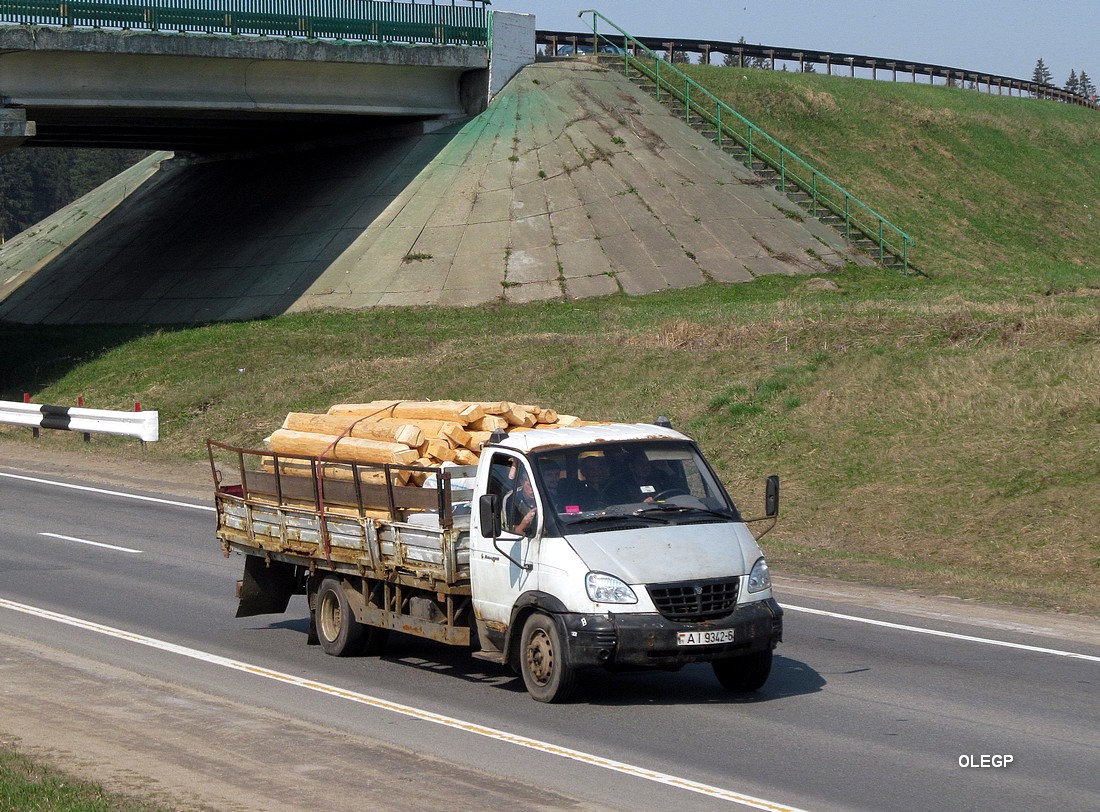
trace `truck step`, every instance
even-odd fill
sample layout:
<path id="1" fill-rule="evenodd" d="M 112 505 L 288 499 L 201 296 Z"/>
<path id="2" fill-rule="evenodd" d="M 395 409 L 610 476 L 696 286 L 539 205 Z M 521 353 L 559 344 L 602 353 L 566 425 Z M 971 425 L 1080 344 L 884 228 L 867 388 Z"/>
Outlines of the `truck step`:
<path id="1" fill-rule="evenodd" d="M 471 656 L 477 659 L 483 660 L 499 664 L 506 664 L 505 654 L 499 651 L 479 650 L 471 653 Z"/>

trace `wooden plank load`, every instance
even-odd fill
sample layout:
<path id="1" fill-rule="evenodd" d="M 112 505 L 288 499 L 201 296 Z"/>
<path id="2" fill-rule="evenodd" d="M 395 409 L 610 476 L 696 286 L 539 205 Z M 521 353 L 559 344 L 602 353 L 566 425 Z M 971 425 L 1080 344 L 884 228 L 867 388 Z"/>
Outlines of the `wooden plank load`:
<path id="1" fill-rule="evenodd" d="M 335 404 L 324 414 L 290 412 L 281 427 L 264 442 L 272 454 L 301 454 L 321 460 L 331 459 L 352 460 L 359 463 L 392 463 L 438 468 L 444 461 L 466 466 L 477 464 L 482 447 L 497 428 L 507 432 L 595 424 L 571 415 L 561 415 L 554 409 L 505 401 L 492 402 L 441 400 L 432 401 L 379 400 L 366 403 Z M 312 476 L 313 465 L 300 460 L 285 460 L 280 462 L 280 473 Z M 411 472 L 400 477 L 401 483 L 421 484 L 427 473 Z M 341 469 L 324 465 L 325 476 L 342 476 Z M 265 458 L 264 469 L 274 470 L 273 458 Z"/>

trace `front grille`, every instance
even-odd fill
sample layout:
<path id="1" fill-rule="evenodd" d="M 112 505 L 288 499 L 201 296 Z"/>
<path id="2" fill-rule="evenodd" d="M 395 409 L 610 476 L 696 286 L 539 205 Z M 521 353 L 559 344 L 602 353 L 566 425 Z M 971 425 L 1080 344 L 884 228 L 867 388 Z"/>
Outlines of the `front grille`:
<path id="1" fill-rule="evenodd" d="M 662 616 L 670 620 L 688 622 L 719 619 L 730 615 L 736 608 L 740 579 L 728 579 L 673 583 L 669 584 L 648 585 L 647 589 L 656 607 Z"/>

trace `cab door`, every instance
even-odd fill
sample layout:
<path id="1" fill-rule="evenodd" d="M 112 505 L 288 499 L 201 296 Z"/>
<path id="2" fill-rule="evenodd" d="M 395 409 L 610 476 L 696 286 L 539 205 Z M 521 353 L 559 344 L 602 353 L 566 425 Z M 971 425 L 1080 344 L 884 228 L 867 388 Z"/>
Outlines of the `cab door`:
<path id="1" fill-rule="evenodd" d="M 501 530 L 496 539 L 482 537 L 480 533 L 472 534 L 473 547 L 470 561 L 473 603 L 476 616 L 484 622 L 507 625 L 513 604 L 520 593 L 537 588 L 537 566 L 538 550 L 542 534 L 544 512 L 529 465 L 522 456 L 502 450 L 493 450 L 482 493 L 495 494 L 502 507 Z M 536 511 L 525 532 L 516 529 L 522 525 L 518 518 L 527 511 L 514 511 L 513 506 L 525 499 L 532 503 Z M 523 497 L 524 482 L 530 483 L 530 496 Z"/>

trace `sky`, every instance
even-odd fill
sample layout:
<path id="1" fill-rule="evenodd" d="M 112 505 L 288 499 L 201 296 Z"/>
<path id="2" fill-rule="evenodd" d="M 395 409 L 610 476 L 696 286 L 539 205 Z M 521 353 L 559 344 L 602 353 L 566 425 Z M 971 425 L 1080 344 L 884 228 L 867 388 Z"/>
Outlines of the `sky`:
<path id="1" fill-rule="evenodd" d="M 799 49 L 840 52 L 935 64 L 1030 80 L 1040 56 L 1052 74 L 1055 86 L 1063 87 L 1071 71 L 1085 71 L 1095 84 L 1100 85 L 1100 2 L 1086 0 L 906 0 L 702 0 L 493 0 L 492 9 L 534 13 L 537 29 L 578 31 L 591 30 L 591 14 L 578 19 L 578 11 L 593 8 L 631 35 L 736 41 L 743 36 L 747 43 Z"/>

